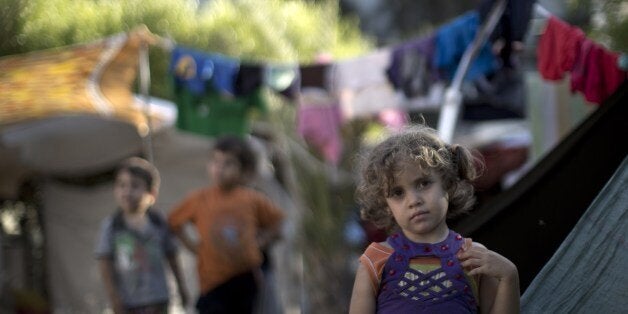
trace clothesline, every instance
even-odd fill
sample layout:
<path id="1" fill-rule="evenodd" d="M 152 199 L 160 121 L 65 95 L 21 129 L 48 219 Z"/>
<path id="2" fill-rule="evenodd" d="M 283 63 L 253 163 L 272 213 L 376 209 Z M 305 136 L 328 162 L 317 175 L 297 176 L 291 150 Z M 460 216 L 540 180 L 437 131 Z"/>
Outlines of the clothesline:
<path id="1" fill-rule="evenodd" d="M 392 80 L 391 75 L 407 75 L 407 83 L 416 84 L 417 76 L 424 75 L 418 79 L 425 79 L 440 56 L 432 58 L 422 55 L 423 64 L 414 54 L 424 53 L 422 43 L 433 40 L 429 36 L 397 45 L 392 48 L 380 48 L 368 54 L 353 58 L 333 61 L 329 64 L 303 65 L 291 65 L 301 77 L 296 90 L 300 92 L 298 111 L 312 105 L 330 107 L 330 111 L 312 110 L 330 116 L 315 118 L 330 123 L 336 120 L 333 106 L 340 106 L 343 121 L 361 115 L 377 115 L 388 109 L 403 110 L 410 110 L 416 88 L 408 94 L 403 90 L 405 82 Z M 474 24 L 477 29 L 470 45 L 463 45 L 465 53 L 452 64 L 456 73 L 451 74 L 451 84 L 445 94 L 445 104 L 438 103 L 433 107 L 441 110 L 438 128 L 441 135 L 447 142 L 451 141 L 462 103 L 461 87 L 463 78 L 472 79 L 477 75 L 487 75 L 496 70 L 490 58 L 496 58 L 486 43 L 496 24 L 502 22 L 501 18 L 506 7 L 512 4 L 504 0 L 495 1 L 492 11 L 485 20 L 484 25 Z M 473 21 L 475 17 L 470 14 L 466 14 L 441 27 L 433 36 L 437 36 L 448 27 L 460 27 L 461 21 Z M 399 74 L 408 70 L 405 66 L 404 54 L 409 55 L 416 66 L 417 62 L 426 68 L 412 68 L 409 74 Z M 535 4 L 533 8 L 535 13 L 548 20 L 555 17 L 541 5 Z M 401 53 L 402 57 L 396 65 L 401 70 L 397 73 L 390 72 L 394 55 L 396 49 L 402 49 Z M 304 96 L 309 87 L 317 87 L 319 91 L 326 92 L 331 95 L 322 97 Z M 489 53 L 474 60 L 476 63 L 484 60 L 486 66 L 477 68 L 477 64 L 472 64 L 474 55 L 481 47 Z M 172 40 L 164 39 L 162 46 L 171 49 L 176 53 L 180 53 Z M 230 71 L 236 71 L 239 59 L 231 58 Z M 216 77 L 220 71 L 215 63 L 211 68 L 212 74 Z M 217 54 L 212 54 L 219 62 L 228 57 Z M 274 67 L 269 63 L 259 63 L 258 67 Z M 199 93 L 206 87 L 200 80 L 203 85 L 196 85 Z M 437 81 L 446 82 L 448 77 L 442 75 Z M 204 73 L 205 69 L 197 66 L 196 73 Z M 464 25 L 461 32 L 468 31 L 471 27 Z M 427 84 L 434 88 L 434 80 L 430 79 Z M 196 63 L 205 63 L 205 57 L 201 57 Z M 216 79 L 212 78 L 214 86 L 219 89 L 224 87 L 216 86 Z M 227 79 L 219 84 L 231 84 Z M 448 40 L 456 36 L 442 36 Z M 423 90 L 419 96 L 423 97 L 427 95 Z M 323 133 L 330 133 L 329 125 Z M 319 77 L 308 77 L 316 72 Z M 445 52 L 436 48 L 436 54 Z M 447 68 L 441 66 L 437 69 L 441 71 Z M 233 89 L 223 89 L 232 94 Z M 225 77 L 223 72 L 219 77 Z"/>
<path id="2" fill-rule="evenodd" d="M 169 37 L 164 37 L 155 35 L 156 45 L 168 52 L 171 52 L 177 45 L 176 41 L 168 36 Z M 534 6 L 535 12 L 545 18 L 548 18 L 553 15 L 543 6 L 535 2 Z M 394 44 L 390 44 L 383 46 L 379 47 L 375 50 L 386 49 L 392 49 L 403 44 L 404 43 L 396 43 Z M 264 63 L 282 65 L 280 64 L 289 65 L 297 64 L 299 62 L 290 62 L 286 63 L 272 62 L 264 61 Z M 334 61 L 343 61 L 343 59 L 337 59 Z M 352 59 L 356 57 L 350 57 L 345 59 Z"/>
<path id="3" fill-rule="evenodd" d="M 439 119 L 437 129 L 440 137 L 447 143 L 451 143 L 459 116 L 460 109 L 462 106 L 462 95 L 461 88 L 463 80 L 472 62 L 481 46 L 486 43 L 488 37 L 493 31 L 499 20 L 502 16 L 506 7 L 506 0 L 501 0 L 496 2 L 490 12 L 487 20 L 477 33 L 474 39 L 464 52 L 457 68 L 451 84 L 446 90 L 443 104 L 440 111 Z"/>

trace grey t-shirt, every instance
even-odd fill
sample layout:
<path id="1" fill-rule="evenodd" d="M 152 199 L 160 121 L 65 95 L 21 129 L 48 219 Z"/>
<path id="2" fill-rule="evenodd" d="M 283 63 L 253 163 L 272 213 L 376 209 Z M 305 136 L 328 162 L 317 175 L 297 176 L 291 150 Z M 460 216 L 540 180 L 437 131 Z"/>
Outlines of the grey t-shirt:
<path id="1" fill-rule="evenodd" d="M 119 212 L 108 217 L 102 222 L 100 234 L 96 246 L 95 253 L 97 258 L 111 258 L 113 265 L 115 283 L 123 303 L 128 308 L 167 302 L 169 296 L 165 270 L 164 260 L 167 256 L 176 252 L 173 235 L 169 232 L 166 220 L 157 213 L 153 212 L 146 227 L 141 231 L 129 228 L 124 221 Z"/>

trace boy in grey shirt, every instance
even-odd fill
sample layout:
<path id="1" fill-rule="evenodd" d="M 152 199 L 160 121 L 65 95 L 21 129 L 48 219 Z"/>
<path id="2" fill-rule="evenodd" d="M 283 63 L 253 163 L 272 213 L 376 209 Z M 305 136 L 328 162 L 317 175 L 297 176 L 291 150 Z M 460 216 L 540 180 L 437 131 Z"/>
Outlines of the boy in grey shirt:
<path id="1" fill-rule="evenodd" d="M 176 248 L 173 237 L 163 216 L 151 208 L 156 198 L 159 185 L 159 175 L 157 169 L 147 161 L 140 158 L 134 157 L 123 162 L 116 172 L 114 187 L 114 197 L 119 209 L 102 222 L 100 234 L 95 252 L 98 260 L 104 284 L 114 313 L 167 313 L 169 297 L 165 271 L 164 259 L 167 259 L 176 281 L 183 306 L 187 303 L 187 294 L 184 287 L 183 280 L 176 256 Z"/>

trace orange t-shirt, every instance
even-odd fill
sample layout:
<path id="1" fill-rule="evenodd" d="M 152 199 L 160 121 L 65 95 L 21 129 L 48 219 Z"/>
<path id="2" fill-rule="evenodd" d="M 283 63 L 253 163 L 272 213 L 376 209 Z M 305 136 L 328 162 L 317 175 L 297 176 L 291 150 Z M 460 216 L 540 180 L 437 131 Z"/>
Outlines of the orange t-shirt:
<path id="1" fill-rule="evenodd" d="M 260 193 L 249 188 L 239 187 L 226 191 L 215 186 L 193 192 L 171 211 L 168 220 L 169 225 L 173 230 L 178 231 L 188 222 L 193 223 L 199 236 L 197 267 L 201 292 L 205 293 L 235 276 L 253 269 L 261 265 L 262 257 L 256 237 L 259 231 L 278 228 L 284 216 L 281 210 L 274 206 L 270 200 Z"/>

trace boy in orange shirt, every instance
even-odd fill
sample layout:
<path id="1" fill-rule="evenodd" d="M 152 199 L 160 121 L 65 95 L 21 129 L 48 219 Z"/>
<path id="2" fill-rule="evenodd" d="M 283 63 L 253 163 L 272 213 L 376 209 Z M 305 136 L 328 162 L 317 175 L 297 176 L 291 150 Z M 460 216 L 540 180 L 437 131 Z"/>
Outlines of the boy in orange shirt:
<path id="1" fill-rule="evenodd" d="M 267 246 L 279 237 L 283 213 L 262 194 L 242 185 L 247 177 L 255 172 L 256 158 L 250 147 L 244 140 L 237 137 L 226 136 L 218 139 L 211 151 L 207 169 L 212 185 L 193 192 L 171 211 L 168 222 L 171 227 L 184 245 L 197 256 L 197 268 L 201 293 L 196 305 L 198 313 L 252 313 L 258 292 L 261 275 L 259 268 L 262 262 L 261 249 Z M 193 223 L 199 236 L 198 244 L 194 241 L 182 230 L 185 223 Z"/>

